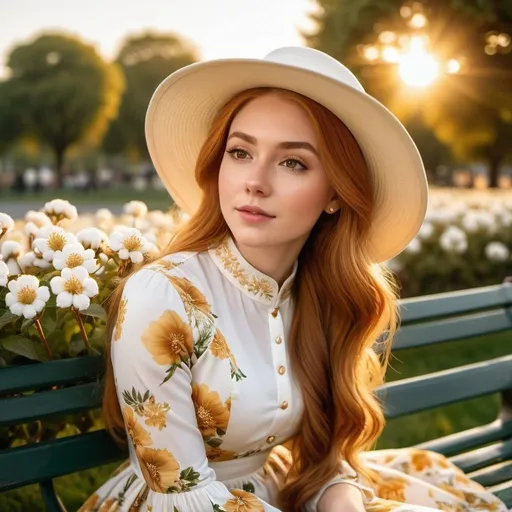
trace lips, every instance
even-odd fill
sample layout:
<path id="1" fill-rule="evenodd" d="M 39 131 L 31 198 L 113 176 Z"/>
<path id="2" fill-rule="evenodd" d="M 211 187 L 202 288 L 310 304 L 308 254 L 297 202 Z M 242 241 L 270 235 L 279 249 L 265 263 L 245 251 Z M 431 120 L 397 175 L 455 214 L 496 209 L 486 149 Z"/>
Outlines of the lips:
<path id="1" fill-rule="evenodd" d="M 260 215 L 265 216 L 270 218 L 274 218 L 274 216 L 269 214 L 260 208 L 258 207 L 244 206 L 236 209 L 239 211 L 250 213 L 256 215 Z"/>

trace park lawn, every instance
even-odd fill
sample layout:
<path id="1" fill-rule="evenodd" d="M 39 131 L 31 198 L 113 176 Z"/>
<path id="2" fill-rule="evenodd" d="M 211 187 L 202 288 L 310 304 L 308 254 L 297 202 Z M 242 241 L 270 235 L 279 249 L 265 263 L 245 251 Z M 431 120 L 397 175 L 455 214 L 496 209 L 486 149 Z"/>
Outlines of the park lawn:
<path id="1" fill-rule="evenodd" d="M 499 396 L 489 396 L 474 399 L 425 412 L 389 421 L 377 445 L 380 449 L 408 446 L 441 436 L 487 423 L 495 419 L 499 410 Z M 510 331 L 488 336 L 401 351 L 391 360 L 391 367 L 388 373 L 388 382 L 458 366 L 511 354 Z M 106 480 L 117 464 L 106 466 L 66 476 L 56 479 L 56 489 L 69 511 L 75 511 L 98 486 Z M 5 512 L 44 512 L 37 486 L 28 486 L 22 489 L 15 490 L 0 494 L 0 511 Z"/>

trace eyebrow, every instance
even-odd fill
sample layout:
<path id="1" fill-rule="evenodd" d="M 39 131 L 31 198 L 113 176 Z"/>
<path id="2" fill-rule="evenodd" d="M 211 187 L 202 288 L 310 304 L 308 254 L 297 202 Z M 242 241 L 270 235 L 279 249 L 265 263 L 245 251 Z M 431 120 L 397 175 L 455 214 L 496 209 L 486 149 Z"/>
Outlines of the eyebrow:
<path id="1" fill-rule="evenodd" d="M 313 145 L 308 142 L 304 141 L 287 141 L 281 142 L 277 145 L 278 148 L 289 149 L 305 149 L 310 151 L 319 157 L 318 152 Z M 251 144 L 256 145 L 258 140 L 255 137 L 242 132 L 237 131 L 230 134 L 227 140 L 236 137 L 246 141 Z"/>

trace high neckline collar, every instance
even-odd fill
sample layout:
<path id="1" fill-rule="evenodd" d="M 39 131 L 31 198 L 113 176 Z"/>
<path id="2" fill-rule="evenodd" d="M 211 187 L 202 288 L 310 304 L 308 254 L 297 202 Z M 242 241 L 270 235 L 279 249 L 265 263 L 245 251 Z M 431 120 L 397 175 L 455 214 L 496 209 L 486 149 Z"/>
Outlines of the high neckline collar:
<path id="1" fill-rule="evenodd" d="M 290 296 L 291 289 L 296 275 L 298 264 L 296 259 L 291 273 L 280 288 L 276 280 L 260 271 L 251 265 L 243 256 L 240 252 L 231 236 L 227 236 L 218 246 L 212 247 L 207 251 L 218 268 L 231 283 L 252 299 L 268 305 L 273 308 L 277 307 Z"/>

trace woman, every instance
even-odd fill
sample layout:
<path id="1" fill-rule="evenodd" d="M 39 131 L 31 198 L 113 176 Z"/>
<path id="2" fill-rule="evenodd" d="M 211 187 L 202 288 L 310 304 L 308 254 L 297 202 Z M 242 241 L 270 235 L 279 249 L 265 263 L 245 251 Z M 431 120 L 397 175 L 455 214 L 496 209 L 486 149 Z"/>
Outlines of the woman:
<path id="1" fill-rule="evenodd" d="M 130 459 L 84 506 L 81 510 L 208 511 L 352 511 L 505 510 L 499 501 L 439 455 L 412 449 L 367 452 L 383 429 L 384 417 L 372 390 L 382 382 L 390 343 L 397 325 L 396 294 L 391 277 L 381 263 L 401 251 L 417 233 L 426 212 L 427 188 L 424 171 L 415 146 L 402 126 L 384 107 L 367 95 L 350 71 L 323 53 L 305 48 L 282 48 L 261 60 L 226 60 L 195 64 L 173 74 L 161 84 L 150 102 L 146 123 L 148 146 L 157 171 L 174 199 L 191 217 L 171 243 L 164 256 L 127 277 L 110 303 L 108 365 L 103 411 L 110 431 L 121 442 L 128 436 Z M 387 330 L 387 344 L 374 351 L 377 337 Z"/>

